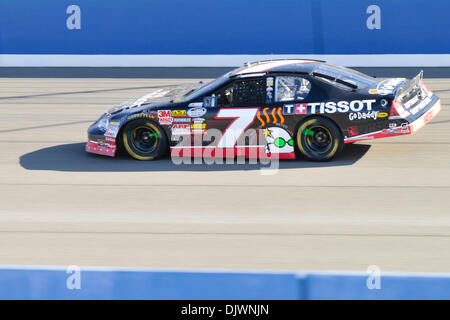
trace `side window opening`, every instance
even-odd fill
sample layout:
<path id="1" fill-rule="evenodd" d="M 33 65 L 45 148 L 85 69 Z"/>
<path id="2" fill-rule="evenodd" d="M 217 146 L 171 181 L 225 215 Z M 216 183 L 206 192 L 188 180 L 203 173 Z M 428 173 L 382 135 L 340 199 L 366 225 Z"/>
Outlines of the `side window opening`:
<path id="1" fill-rule="evenodd" d="M 233 85 L 233 90 L 232 95 L 233 97 L 232 102 L 232 106 L 253 106 L 264 105 L 266 102 L 266 79 L 246 79 L 244 80 L 236 80 Z"/>
<path id="2" fill-rule="evenodd" d="M 275 101 L 279 102 L 292 101 L 300 101 L 305 99 L 308 95 L 311 89 L 311 83 L 306 79 L 301 77 L 293 76 L 277 76 L 275 84 Z"/>

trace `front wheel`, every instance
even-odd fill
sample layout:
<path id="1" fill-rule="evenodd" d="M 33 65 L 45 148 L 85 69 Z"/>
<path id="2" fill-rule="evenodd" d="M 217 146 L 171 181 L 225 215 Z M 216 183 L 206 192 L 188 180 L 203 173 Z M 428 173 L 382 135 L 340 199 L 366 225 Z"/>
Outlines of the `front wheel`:
<path id="1" fill-rule="evenodd" d="M 296 134 L 296 145 L 299 152 L 310 160 L 315 161 L 326 161 L 332 159 L 336 154 L 342 150 L 343 144 L 342 136 L 338 127 L 331 121 L 325 118 L 315 116 L 305 120 L 305 121 L 300 124 Z"/>
<path id="2" fill-rule="evenodd" d="M 138 160 L 153 160 L 162 156 L 167 152 L 168 146 L 168 140 L 166 134 L 160 126 L 150 120 L 142 119 L 138 119 L 126 124 L 123 130 L 122 135 L 123 146 L 130 156 Z"/>

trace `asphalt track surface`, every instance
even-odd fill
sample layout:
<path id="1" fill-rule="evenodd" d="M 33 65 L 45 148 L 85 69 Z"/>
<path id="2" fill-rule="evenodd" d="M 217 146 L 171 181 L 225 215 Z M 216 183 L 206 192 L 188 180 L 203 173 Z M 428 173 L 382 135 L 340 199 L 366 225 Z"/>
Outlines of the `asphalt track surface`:
<path id="1" fill-rule="evenodd" d="M 348 270 L 365 271 L 369 265 L 377 265 L 384 271 L 450 272 L 450 80 L 446 78 L 427 78 L 425 84 L 441 97 L 443 110 L 433 121 L 414 135 L 360 143 L 350 146 L 334 161 L 320 164 L 299 160 L 282 160 L 277 174 L 262 175 L 261 165 L 174 165 L 169 158 L 151 162 L 141 162 L 126 158 L 114 159 L 85 153 L 86 129 L 105 109 L 130 98 L 139 96 L 163 85 L 193 82 L 201 79 L 159 77 L 143 78 L 88 78 L 14 78 L 0 77 L 0 264 L 110 266 L 182 269 L 322 270 Z"/>

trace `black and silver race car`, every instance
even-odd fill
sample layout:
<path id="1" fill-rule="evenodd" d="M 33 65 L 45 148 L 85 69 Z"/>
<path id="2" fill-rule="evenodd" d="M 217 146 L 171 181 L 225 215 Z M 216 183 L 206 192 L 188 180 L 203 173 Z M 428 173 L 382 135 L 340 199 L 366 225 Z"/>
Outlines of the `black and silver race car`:
<path id="1" fill-rule="evenodd" d="M 379 79 L 368 76 L 354 70 L 314 60 L 272 60 L 247 64 L 226 74 L 207 84 L 161 88 L 133 101 L 119 105 L 107 111 L 88 130 L 87 152 L 110 156 L 115 156 L 119 149 L 123 149 L 132 157 L 139 160 L 150 160 L 158 158 L 170 151 L 173 156 L 231 157 L 240 156 L 261 158 L 275 156 L 286 159 L 292 159 L 302 155 L 308 159 L 319 161 L 328 160 L 341 151 L 345 143 L 410 134 L 418 130 L 438 114 L 441 109 L 440 99 L 424 86 L 422 72 L 410 81 L 404 78 Z"/>

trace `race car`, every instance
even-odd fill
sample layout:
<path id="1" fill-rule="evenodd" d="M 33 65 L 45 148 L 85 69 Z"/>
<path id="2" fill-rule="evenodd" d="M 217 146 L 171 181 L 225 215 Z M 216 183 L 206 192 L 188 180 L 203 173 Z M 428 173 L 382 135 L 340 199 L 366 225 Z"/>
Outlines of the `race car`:
<path id="1" fill-rule="evenodd" d="M 343 144 L 388 137 L 412 134 L 436 116 L 441 109 L 440 99 L 423 84 L 423 71 L 411 80 L 403 78 L 378 79 L 347 68 L 316 60 L 297 59 L 285 59 L 248 63 L 206 84 L 198 84 L 161 88 L 139 98 L 113 107 L 101 116 L 88 130 L 87 152 L 114 157 L 121 149 L 137 160 L 151 160 L 159 158 L 170 152 L 172 156 L 228 157 L 241 156 L 251 158 L 278 157 L 282 159 L 293 159 L 301 157 L 315 161 L 330 160 L 343 149 Z"/>

